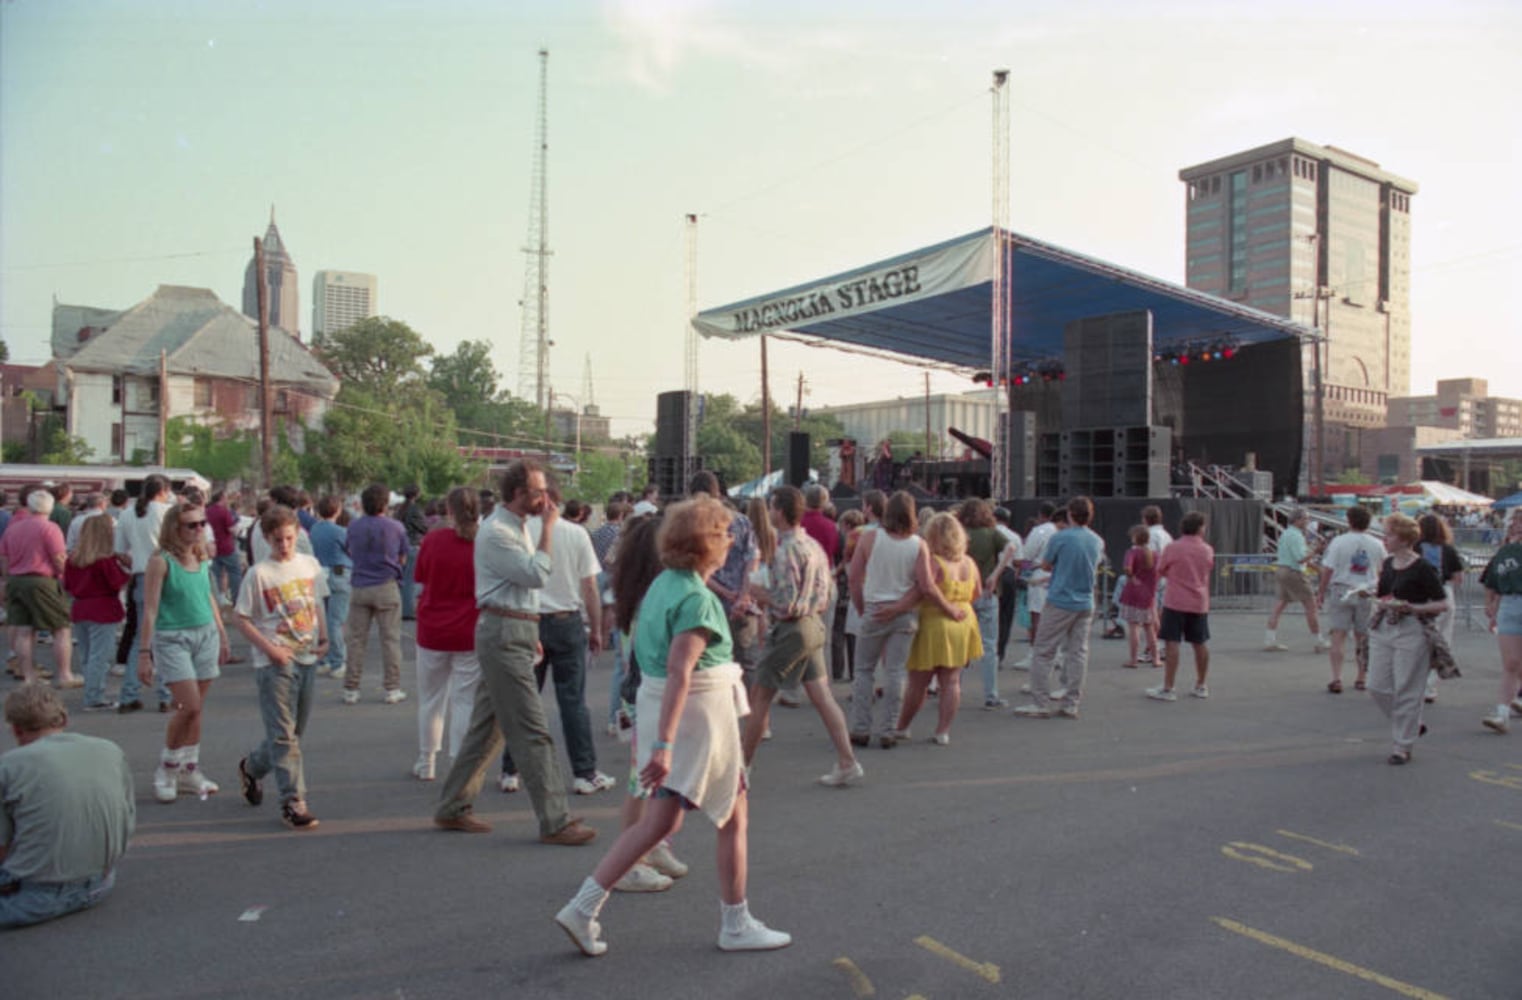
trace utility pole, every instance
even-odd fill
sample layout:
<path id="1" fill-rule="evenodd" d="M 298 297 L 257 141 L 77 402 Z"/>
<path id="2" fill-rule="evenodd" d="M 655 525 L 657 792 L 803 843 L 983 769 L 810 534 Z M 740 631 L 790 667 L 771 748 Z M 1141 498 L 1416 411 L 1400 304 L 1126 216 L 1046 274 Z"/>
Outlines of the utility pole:
<path id="1" fill-rule="evenodd" d="M 269 294 L 267 274 L 262 240 L 256 236 L 253 242 L 257 274 L 258 330 L 260 413 L 261 453 L 263 476 L 263 485 L 266 490 L 273 485 L 271 467 L 271 439 L 272 407 L 270 381 L 268 318 Z"/>
<path id="2" fill-rule="evenodd" d="M 930 461 L 932 453 L 932 426 L 930 392 L 930 374 L 928 370 L 924 373 L 925 415 L 925 423 L 926 445 L 924 453 L 924 461 Z"/>
<path id="3" fill-rule="evenodd" d="M 803 398 L 805 390 L 805 378 L 804 374 L 801 370 L 798 375 L 793 428 L 794 431 L 800 431 L 803 414 Z"/>
<path id="4" fill-rule="evenodd" d="M 770 404 L 768 374 L 767 337 L 763 332 L 760 339 L 761 376 L 762 437 L 763 479 L 770 474 L 772 461 L 771 450 Z"/>
<path id="5" fill-rule="evenodd" d="M 684 360 L 685 376 L 685 388 L 696 397 L 699 390 L 699 336 L 693 320 L 697 311 L 696 269 L 697 215 L 689 213 L 686 217 L 686 307 L 685 356 Z"/>
<path id="6" fill-rule="evenodd" d="M 160 354 L 159 377 L 158 445 L 157 454 L 157 463 L 161 468 L 167 465 L 167 412 L 169 404 L 169 397 L 167 375 L 167 351 L 162 348 Z"/>
<path id="7" fill-rule="evenodd" d="M 990 485 L 992 495 L 996 502 L 1011 496 L 1009 453 L 1012 446 L 1008 433 L 1012 389 L 1008 384 L 1012 340 L 1011 293 L 1007 286 L 1010 257 L 1007 233 L 1010 222 L 1010 138 L 1009 69 L 995 69 L 992 82 L 992 225 L 996 251 L 992 287 L 991 372 L 994 389 L 994 450 L 990 460 Z"/>

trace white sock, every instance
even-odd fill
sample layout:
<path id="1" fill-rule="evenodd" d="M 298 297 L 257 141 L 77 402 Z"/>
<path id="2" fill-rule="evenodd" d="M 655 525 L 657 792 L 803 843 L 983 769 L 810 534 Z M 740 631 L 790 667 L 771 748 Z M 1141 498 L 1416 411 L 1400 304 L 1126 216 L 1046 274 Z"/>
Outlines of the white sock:
<path id="1" fill-rule="evenodd" d="M 1497 704 L 1497 713 L 1503 716 L 1503 717 L 1508 715 L 1510 710 L 1510 705 L 1505 703 Z"/>
<path id="2" fill-rule="evenodd" d="M 1266 644 L 1273 645 L 1276 641 L 1276 629 L 1268 629 L 1266 632 Z"/>
<path id="3" fill-rule="evenodd" d="M 177 770 L 180 765 L 184 748 L 170 748 L 166 747 L 161 750 L 161 759 L 160 766 L 167 770 Z"/>
<path id="4" fill-rule="evenodd" d="M 585 879 L 577 893 L 573 898 L 572 903 L 577 911 L 590 919 L 596 919 L 610 892 L 602 887 L 590 876 Z"/>
<path id="5" fill-rule="evenodd" d="M 748 908 L 748 902 L 743 900 L 736 904 L 724 903 L 721 899 L 721 925 L 723 930 L 727 932 L 738 932 L 744 929 L 751 919 Z"/>
<path id="6" fill-rule="evenodd" d="M 195 771 L 198 767 L 199 763 L 199 744 L 182 747 L 180 750 L 180 763 L 181 769 L 187 772 Z"/>

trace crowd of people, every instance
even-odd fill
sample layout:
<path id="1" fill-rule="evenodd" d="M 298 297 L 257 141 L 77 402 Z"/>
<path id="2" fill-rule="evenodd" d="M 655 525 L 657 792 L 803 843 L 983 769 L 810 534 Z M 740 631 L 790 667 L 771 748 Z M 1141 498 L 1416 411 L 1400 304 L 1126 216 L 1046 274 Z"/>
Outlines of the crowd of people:
<path id="1" fill-rule="evenodd" d="M 930 699 L 936 700 L 930 746 L 950 746 L 964 671 L 977 667 L 983 708 L 1033 720 L 1080 718 L 1105 551 L 1088 497 L 1043 506 L 1021 537 L 1006 511 L 974 498 L 949 511 L 921 511 L 910 492 L 865 491 L 858 509 L 836 517 L 824 488 L 783 486 L 739 512 L 710 473 L 698 473 L 679 503 L 615 493 L 591 532 L 587 504 L 562 500 L 543 468 L 525 459 L 509 466 L 495 493 L 458 487 L 432 505 L 371 483 L 352 518 L 341 499 L 277 486 L 244 513 L 234 493 L 173 492 L 162 476 L 149 476 L 138 499 L 87 497 L 72 517 L 58 518 L 59 493 L 32 487 L 0 533 L 8 638 L 19 686 L 4 707 L 19 748 L 0 756 L 0 926 L 30 922 L 91 905 L 109 891 L 135 817 L 130 772 L 114 744 L 66 733 L 67 713 L 34 656 L 39 635 L 51 635 L 57 689 L 83 687 L 83 711 L 139 712 L 147 686 L 168 718 L 152 786 L 158 803 L 219 793 L 200 754 L 207 701 L 238 633 L 250 649 L 263 735 L 235 765 L 241 797 L 258 807 L 273 773 L 283 824 L 296 831 L 319 826 L 308 802 L 301 747 L 322 677 L 341 678 L 340 704 L 360 702 L 369 634 L 378 634 L 383 705 L 403 703 L 401 621 L 416 619 L 417 781 L 441 780 L 432 822 L 441 832 L 490 833 L 473 808 L 494 767 L 500 793 L 526 792 L 545 845 L 585 846 L 598 832 L 570 811 L 570 796 L 602 794 L 621 782 L 600 770 L 585 687 L 589 657 L 611 648 L 616 668 L 605 722 L 628 746 L 620 835 L 555 919 L 585 955 L 604 954 L 600 914 L 611 893 L 664 891 L 688 871 L 670 845 L 688 812 L 704 814 L 716 826 L 722 950 L 784 948 L 791 939 L 750 915 L 747 890 L 747 789 L 777 703 L 811 703 L 835 754 L 819 784 L 840 789 L 866 778 L 859 749 L 902 745 Z M 1347 531 L 1322 549 L 1307 540 L 1305 517 L 1295 514 L 1280 539 L 1265 650 L 1288 651 L 1277 632 L 1286 607 L 1300 603 L 1317 650 L 1330 653 L 1330 693 L 1339 694 L 1351 634 L 1356 681 L 1391 721 L 1391 765 L 1409 762 L 1437 676 L 1452 676 L 1453 587 L 1464 571 L 1442 518 L 1390 516 L 1376 539 L 1367 510 L 1350 508 Z M 1209 698 L 1211 580 L 1215 561 L 1203 513 L 1185 512 L 1171 536 L 1152 505 L 1131 532 L 1115 604 L 1129 639 L 1124 667 L 1162 668 L 1146 698 L 1173 703 L 1183 645 L 1190 646 L 1195 674 L 1187 695 Z M 1522 512 L 1481 577 L 1504 668 L 1485 728 L 1504 734 L 1522 701 Z M 1002 667 L 1029 670 L 1025 701 L 1011 709 L 998 687 Z M 551 678 L 571 773 L 567 779 L 541 697 Z M 55 775 L 88 757 L 93 780 L 64 796 Z M 1015 626 L 1028 616 L 1029 656 L 1016 660 Z M 847 711 L 835 700 L 831 679 L 851 685 Z"/>

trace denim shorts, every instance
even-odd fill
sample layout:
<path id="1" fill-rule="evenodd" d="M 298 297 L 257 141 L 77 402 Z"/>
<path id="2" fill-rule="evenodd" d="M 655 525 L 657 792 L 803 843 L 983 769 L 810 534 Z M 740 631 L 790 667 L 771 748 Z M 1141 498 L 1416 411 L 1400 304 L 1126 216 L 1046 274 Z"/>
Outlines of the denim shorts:
<path id="1" fill-rule="evenodd" d="M 1522 636 L 1522 595 L 1508 594 L 1502 594 L 1497 617 L 1497 631 L 1499 635 Z"/>
<path id="2" fill-rule="evenodd" d="M 214 623 L 183 629 L 155 631 L 152 641 L 154 667 L 158 677 L 165 685 L 189 680 L 210 681 L 220 676 L 218 661 L 220 648 L 219 633 Z"/>

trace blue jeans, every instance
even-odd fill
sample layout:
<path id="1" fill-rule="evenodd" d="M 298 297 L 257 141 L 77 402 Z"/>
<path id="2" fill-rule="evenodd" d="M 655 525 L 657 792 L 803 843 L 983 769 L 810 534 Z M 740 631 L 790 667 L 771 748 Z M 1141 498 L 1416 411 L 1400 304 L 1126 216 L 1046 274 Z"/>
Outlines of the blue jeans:
<path id="1" fill-rule="evenodd" d="M 282 803 L 297 800 L 305 802 L 305 787 L 300 740 L 309 718 L 316 672 L 315 665 L 302 666 L 293 662 L 283 667 L 272 665 L 255 669 L 260 712 L 266 735 L 264 741 L 247 755 L 247 772 L 257 780 L 274 771 Z"/>
<path id="2" fill-rule="evenodd" d="M 403 569 L 403 576 L 400 582 L 401 594 L 401 615 L 404 620 L 415 620 L 416 614 L 416 600 L 419 589 L 415 580 L 415 567 L 419 551 L 419 546 L 409 546 L 407 563 Z"/>
<path id="3" fill-rule="evenodd" d="M 324 603 L 329 640 L 329 649 L 324 659 L 317 664 L 318 668 L 337 669 L 346 668 L 346 632 L 352 589 L 348 567 L 342 575 L 336 575 L 329 569 L 328 584 L 329 594 Z"/>
<path id="4" fill-rule="evenodd" d="M 127 659 L 126 670 L 118 699 L 124 704 L 140 699 L 142 686 L 136 671 L 136 650 L 131 650 Z M 144 574 L 134 574 L 132 578 L 132 599 L 135 609 L 139 632 L 143 628 L 144 616 L 145 579 Z M 156 679 L 155 686 L 158 702 L 162 705 L 170 704 L 173 700 L 166 684 L 160 679 Z"/>
<path id="5" fill-rule="evenodd" d="M 58 883 L 23 882 L 18 890 L 6 895 L 0 895 L 0 929 L 20 927 L 38 923 L 93 906 L 109 893 L 115 882 L 114 870 L 101 875 L 72 882 Z M 12 881 L 0 871 L 0 883 Z"/>
<path id="6" fill-rule="evenodd" d="M 996 593 L 974 599 L 972 606 L 976 617 L 983 650 L 982 656 L 976 661 L 981 672 L 985 701 L 998 699 L 998 667 L 999 659 L 997 651 L 998 623 L 998 599 Z"/>
<path id="7" fill-rule="evenodd" d="M 579 614 L 556 618 L 546 614 L 539 621 L 540 642 L 543 646 L 547 668 L 553 679 L 566 747 L 574 776 L 578 778 L 592 778 L 597 772 L 596 750 L 592 738 L 590 718 L 585 699 L 585 686 L 587 643 L 584 620 Z M 509 752 L 504 748 L 503 772 L 518 773 Z M 542 688 L 543 673 L 537 678 Z"/>
<path id="8" fill-rule="evenodd" d="M 77 621 L 73 623 L 73 635 L 78 644 L 77 662 L 85 683 L 83 694 L 85 706 L 89 706 L 105 702 L 106 681 L 113 656 L 115 645 L 116 623 Z"/>
<path id="9" fill-rule="evenodd" d="M 614 627 L 612 634 L 612 649 L 614 656 L 613 676 L 610 694 L 608 721 L 609 725 L 616 725 L 618 711 L 621 705 L 620 691 L 626 674 L 626 656 L 622 632 Z"/>
<path id="10" fill-rule="evenodd" d="M 235 549 L 231 554 L 213 557 L 211 572 L 214 588 L 219 577 L 226 580 L 227 603 L 235 603 L 241 588 L 243 573 L 241 554 Z"/>

